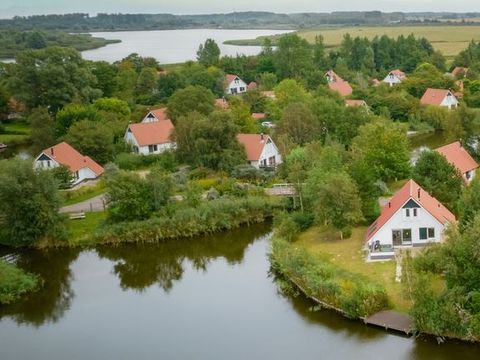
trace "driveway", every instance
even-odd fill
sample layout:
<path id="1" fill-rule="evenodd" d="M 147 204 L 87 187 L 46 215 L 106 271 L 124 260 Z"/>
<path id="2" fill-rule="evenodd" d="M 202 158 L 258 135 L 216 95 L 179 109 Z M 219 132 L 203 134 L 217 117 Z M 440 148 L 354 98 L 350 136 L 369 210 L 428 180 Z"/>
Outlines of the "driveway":
<path id="1" fill-rule="evenodd" d="M 105 203 L 105 194 L 102 194 L 95 197 L 76 204 L 63 207 L 60 209 L 60 213 L 68 213 L 89 212 L 97 212 L 104 211 L 106 206 Z"/>

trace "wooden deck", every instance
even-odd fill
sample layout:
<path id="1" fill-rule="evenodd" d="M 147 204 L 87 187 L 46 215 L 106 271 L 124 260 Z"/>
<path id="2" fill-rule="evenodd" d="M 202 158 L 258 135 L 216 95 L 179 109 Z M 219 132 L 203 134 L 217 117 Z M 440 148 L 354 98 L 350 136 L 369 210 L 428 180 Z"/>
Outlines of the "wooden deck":
<path id="1" fill-rule="evenodd" d="M 371 325 L 384 328 L 386 330 L 392 330 L 404 333 L 408 335 L 412 333 L 413 319 L 408 315 L 404 314 L 391 310 L 385 310 L 377 313 L 369 317 L 364 319 L 364 323 Z"/>

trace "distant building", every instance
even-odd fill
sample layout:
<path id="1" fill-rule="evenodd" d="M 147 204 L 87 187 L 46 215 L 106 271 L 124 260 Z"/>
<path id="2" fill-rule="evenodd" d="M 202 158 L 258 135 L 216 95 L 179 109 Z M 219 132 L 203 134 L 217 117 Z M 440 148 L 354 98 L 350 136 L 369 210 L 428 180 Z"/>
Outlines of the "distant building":
<path id="1" fill-rule="evenodd" d="M 236 75 L 231 74 L 227 74 L 225 78 L 225 93 L 228 95 L 234 95 L 242 93 L 245 93 L 247 90 L 247 84 L 241 79 Z"/>
<path id="2" fill-rule="evenodd" d="M 253 81 L 249 83 L 247 87 L 247 90 L 254 90 L 258 88 L 258 84 L 255 82 Z"/>
<path id="3" fill-rule="evenodd" d="M 266 118 L 266 114 L 264 113 L 252 113 L 252 117 L 256 120 L 262 120 Z"/>
<path id="4" fill-rule="evenodd" d="M 273 91 L 262 91 L 260 92 L 262 96 L 267 98 L 274 99 L 276 98 L 275 92 Z"/>
<path id="5" fill-rule="evenodd" d="M 391 71 L 390 71 L 388 75 L 383 79 L 383 82 L 388 84 L 391 86 L 401 83 L 402 81 L 406 79 L 406 77 L 405 73 L 398 69 L 396 69 Z"/>
<path id="6" fill-rule="evenodd" d="M 456 221 L 455 217 L 447 208 L 421 188 L 415 181 L 410 180 L 382 207 L 381 214 L 369 228 L 366 235 L 366 248 L 368 252 L 368 260 L 385 260 L 394 258 L 397 249 L 425 246 L 431 243 L 437 243 L 442 241 L 445 228 L 448 224 Z"/>
<path id="7" fill-rule="evenodd" d="M 328 83 L 339 82 L 345 81 L 342 78 L 332 70 L 328 70 L 325 74 L 325 77 Z"/>
<path id="8" fill-rule="evenodd" d="M 353 91 L 352 88 L 348 82 L 344 80 L 337 74 L 332 70 L 330 70 L 325 73 L 325 77 L 327 80 L 329 89 L 340 94 L 341 96 L 346 97 L 351 95 Z"/>
<path id="9" fill-rule="evenodd" d="M 349 99 L 345 100 L 346 107 L 353 107 L 362 106 L 368 108 L 367 103 L 363 100 L 357 100 Z"/>
<path id="10" fill-rule="evenodd" d="M 382 82 L 379 80 L 375 78 L 372 80 L 372 84 L 375 88 L 376 87 L 380 85 L 381 85 Z"/>
<path id="11" fill-rule="evenodd" d="M 84 156 L 66 142 L 63 142 L 46 149 L 41 152 L 34 161 L 34 168 L 39 169 L 52 169 L 61 166 L 63 166 L 70 170 L 72 177 L 72 185 L 76 185 L 82 182 L 82 181 L 95 179 L 102 175 L 104 171 L 103 167 L 101 166 L 88 156 Z"/>
<path id="12" fill-rule="evenodd" d="M 226 99 L 224 98 L 217 98 L 215 101 L 215 105 L 217 108 L 218 109 L 223 110 L 227 110 L 229 109 L 229 105 Z"/>
<path id="13" fill-rule="evenodd" d="M 170 119 L 167 118 L 166 112 L 166 108 L 160 108 L 162 109 L 151 110 L 140 123 L 130 124 L 127 129 L 124 138 L 126 143 L 130 145 L 134 153 L 145 155 L 158 154 L 175 148 L 175 144 L 171 139 L 171 137 L 174 127 Z"/>
<path id="14" fill-rule="evenodd" d="M 280 153 L 270 136 L 262 134 L 238 134 L 237 137 L 238 142 L 244 146 L 249 164 L 257 168 L 266 168 L 268 167 L 273 168 L 282 163 L 282 158 Z"/>
<path id="15" fill-rule="evenodd" d="M 447 161 L 457 169 L 461 173 L 463 178 L 466 183 L 470 183 L 475 176 L 476 170 L 479 166 L 477 162 L 473 158 L 462 145 L 459 141 L 454 142 L 436 149 L 436 151 L 445 157 Z"/>
<path id="16" fill-rule="evenodd" d="M 445 107 L 448 107 L 449 109 L 458 107 L 459 102 L 455 96 L 450 90 L 444 89 L 436 89 L 428 88 L 422 97 L 420 103 L 424 105 L 433 105 Z"/>
<path id="17" fill-rule="evenodd" d="M 469 69 L 465 67 L 460 67 L 456 66 L 452 71 L 451 74 L 456 77 L 466 77 L 467 74 Z"/>

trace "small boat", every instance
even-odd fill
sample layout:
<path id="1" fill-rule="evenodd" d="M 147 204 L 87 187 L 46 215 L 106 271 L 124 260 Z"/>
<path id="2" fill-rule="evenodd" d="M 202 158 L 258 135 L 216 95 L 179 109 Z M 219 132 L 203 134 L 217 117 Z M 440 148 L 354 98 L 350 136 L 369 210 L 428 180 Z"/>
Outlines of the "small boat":
<path id="1" fill-rule="evenodd" d="M 5 150 L 7 147 L 7 145 L 2 143 L 0 143 L 0 151 Z"/>

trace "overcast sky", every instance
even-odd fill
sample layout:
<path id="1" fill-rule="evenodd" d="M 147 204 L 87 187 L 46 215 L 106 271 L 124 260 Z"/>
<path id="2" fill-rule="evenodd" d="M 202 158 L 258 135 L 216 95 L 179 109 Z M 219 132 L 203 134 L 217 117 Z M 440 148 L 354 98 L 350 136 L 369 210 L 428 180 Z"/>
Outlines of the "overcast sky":
<path id="1" fill-rule="evenodd" d="M 231 1 L 225 0 L 0 0 L 0 18 L 7 18 L 16 15 L 46 14 L 57 13 L 82 12 L 93 14 L 98 12 L 119 13 L 164 13 L 187 14 L 240 11 L 255 10 L 263 10 L 277 12 L 322 12 L 354 10 L 366 10 L 399 11 L 409 12 L 416 11 L 453 11 L 457 12 L 480 11 L 480 0 L 362 0 L 343 0 L 339 1 L 325 0 L 244 0 Z"/>

